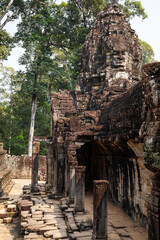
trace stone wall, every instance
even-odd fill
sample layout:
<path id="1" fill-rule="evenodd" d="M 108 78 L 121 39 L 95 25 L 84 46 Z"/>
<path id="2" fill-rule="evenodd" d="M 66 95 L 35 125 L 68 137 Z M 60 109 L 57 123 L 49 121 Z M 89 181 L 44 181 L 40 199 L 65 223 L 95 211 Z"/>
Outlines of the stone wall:
<path id="1" fill-rule="evenodd" d="M 3 143 L 0 143 L 0 197 L 4 195 L 4 194 L 9 192 L 11 189 L 13 185 L 13 181 L 12 183 L 11 178 L 12 169 L 8 170 L 7 165 L 7 157 L 6 152 L 3 148 Z"/>
<path id="2" fill-rule="evenodd" d="M 12 169 L 12 178 L 19 179 L 29 179 L 31 178 L 32 162 L 32 158 L 26 155 L 16 156 L 12 155 L 14 156 L 8 156 L 7 159 L 7 163 L 6 161 L 7 167 L 8 169 Z M 39 156 L 39 180 L 45 180 L 46 178 L 46 156 Z"/>

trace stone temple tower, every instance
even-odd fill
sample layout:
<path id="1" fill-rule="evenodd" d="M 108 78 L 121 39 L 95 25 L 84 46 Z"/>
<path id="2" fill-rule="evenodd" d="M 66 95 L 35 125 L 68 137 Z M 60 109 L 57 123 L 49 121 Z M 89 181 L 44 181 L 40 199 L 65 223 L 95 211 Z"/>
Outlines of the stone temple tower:
<path id="1" fill-rule="evenodd" d="M 95 23 L 92 31 L 88 35 L 84 44 L 82 48 L 81 71 L 79 76 L 77 90 L 78 92 L 90 94 L 90 98 L 88 99 L 87 108 L 97 109 L 97 108 L 103 107 L 99 105 L 99 99 L 98 94 L 103 95 L 103 101 L 109 101 L 114 98 L 128 89 L 140 80 L 141 75 L 142 57 L 142 50 L 140 46 L 138 41 L 138 37 L 135 32 L 131 27 L 126 18 L 123 12 L 119 9 L 118 4 L 114 4 L 109 6 L 100 13 Z"/>

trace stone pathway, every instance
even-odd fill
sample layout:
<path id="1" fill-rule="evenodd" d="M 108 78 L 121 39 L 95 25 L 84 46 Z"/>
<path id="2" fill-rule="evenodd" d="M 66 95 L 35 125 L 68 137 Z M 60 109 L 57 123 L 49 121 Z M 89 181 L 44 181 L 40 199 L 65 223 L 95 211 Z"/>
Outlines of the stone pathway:
<path id="1" fill-rule="evenodd" d="M 86 211 L 84 215 L 80 213 L 74 214 L 74 205 L 68 205 L 68 202 L 66 198 L 59 200 L 49 199 L 46 193 L 44 183 L 39 188 L 39 192 L 32 195 L 29 194 L 29 190 L 28 186 L 24 187 L 24 192 L 23 196 L 19 201 L 21 215 L 20 220 L 18 216 L 9 224 L 2 223 L 3 219 L 0 219 L 0 240 L 29 240 L 54 239 L 58 240 L 62 239 L 69 240 L 91 240 L 92 232 L 93 201 L 91 194 L 87 194 L 85 200 L 85 207 Z M 127 215 L 120 209 L 109 202 L 108 205 L 108 240 L 147 240 L 147 231 L 146 231 L 136 223 Z M 23 184 L 27 184 L 31 182 L 27 180 L 15 180 L 14 188 L 10 194 L 15 196 L 16 194 L 16 199 L 18 199 L 18 193 L 21 194 Z"/>
<path id="2" fill-rule="evenodd" d="M 83 219 L 79 218 L 74 215 L 74 205 L 68 205 L 66 198 L 59 200 L 49 199 L 45 191 L 45 185 L 39 185 L 39 193 L 30 194 L 30 188 L 26 186 L 24 188 L 24 193 L 21 201 L 19 202 L 21 215 L 21 229 L 24 234 L 24 240 L 39 239 L 53 239 L 58 240 L 62 239 L 69 240 L 75 240 L 75 239 L 79 240 L 86 239 L 86 240 L 91 239 L 92 235 L 92 223 L 91 219 L 87 219 L 86 214 Z M 80 233 L 80 229 L 84 231 Z"/>
<path id="3" fill-rule="evenodd" d="M 147 240 L 148 238 L 148 234 L 146 230 L 136 223 L 135 223 L 131 217 L 130 217 L 119 208 L 109 201 L 108 202 L 108 235 L 109 239 L 107 240 Z M 92 218 L 93 214 L 93 198 L 91 194 L 86 194 L 85 203 L 86 208 L 88 217 Z"/>

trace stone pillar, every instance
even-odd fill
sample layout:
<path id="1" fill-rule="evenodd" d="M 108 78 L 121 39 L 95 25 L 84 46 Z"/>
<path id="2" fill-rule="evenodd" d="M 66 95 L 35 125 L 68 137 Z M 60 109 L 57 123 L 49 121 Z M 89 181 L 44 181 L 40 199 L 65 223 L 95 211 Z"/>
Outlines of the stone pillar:
<path id="1" fill-rule="evenodd" d="M 58 143 L 57 146 L 57 176 L 56 193 L 59 197 L 60 196 L 64 193 L 65 185 L 65 180 L 64 182 L 65 175 L 64 177 L 65 173 L 65 159 L 64 144 L 62 143 Z"/>
<path id="2" fill-rule="evenodd" d="M 78 164 L 78 162 L 72 162 L 70 166 L 70 178 L 69 193 L 69 203 L 72 204 L 74 203 L 75 195 L 75 166 L 79 165 Z"/>
<path id="3" fill-rule="evenodd" d="M 53 161 L 52 159 L 54 172 L 53 177 L 53 184 L 52 191 L 55 195 L 56 194 L 57 188 L 57 150 L 56 152 L 57 146 L 55 142 L 53 145 Z"/>
<path id="4" fill-rule="evenodd" d="M 38 164 L 39 150 L 40 142 L 36 141 L 33 142 L 32 153 L 32 172 L 31 187 L 31 192 L 35 192 L 39 190 L 37 188 L 38 180 Z"/>
<path id="5" fill-rule="evenodd" d="M 76 183 L 75 190 L 75 211 L 80 212 L 84 212 L 84 206 L 85 190 L 85 176 L 86 166 L 76 166 L 75 168 L 76 174 L 76 178 L 75 185 Z"/>
<path id="6" fill-rule="evenodd" d="M 106 240 L 108 239 L 107 226 L 107 193 L 109 182 L 105 180 L 96 180 L 92 182 L 94 183 L 93 190 L 93 238 L 91 239 L 95 240 L 97 239 L 100 240 Z"/>
<path id="7" fill-rule="evenodd" d="M 48 142 L 47 143 L 48 152 L 47 155 L 47 176 L 46 183 L 47 183 L 49 188 L 52 188 L 53 186 L 54 171 L 53 162 L 53 145 L 52 141 Z"/>

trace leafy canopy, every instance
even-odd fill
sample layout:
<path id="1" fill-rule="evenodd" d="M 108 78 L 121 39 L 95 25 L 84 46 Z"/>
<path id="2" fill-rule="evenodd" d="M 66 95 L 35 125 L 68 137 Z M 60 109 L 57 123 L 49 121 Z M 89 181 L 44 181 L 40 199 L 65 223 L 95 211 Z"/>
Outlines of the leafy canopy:
<path id="1" fill-rule="evenodd" d="M 140 45 L 141 43 L 143 53 L 142 57 L 143 61 L 143 64 L 146 64 L 150 63 L 155 62 L 154 55 L 155 55 L 152 47 L 146 42 L 139 39 Z"/>

